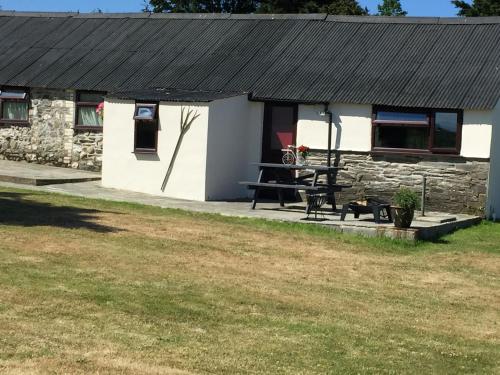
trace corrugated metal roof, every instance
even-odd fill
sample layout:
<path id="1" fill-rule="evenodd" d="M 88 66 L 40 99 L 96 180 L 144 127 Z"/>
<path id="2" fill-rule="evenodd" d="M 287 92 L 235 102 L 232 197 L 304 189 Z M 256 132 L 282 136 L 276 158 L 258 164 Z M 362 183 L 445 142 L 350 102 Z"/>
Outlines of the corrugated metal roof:
<path id="1" fill-rule="evenodd" d="M 130 90 L 128 91 L 114 92 L 107 95 L 108 98 L 129 100 L 152 101 L 183 102 L 210 102 L 216 100 L 245 95 L 248 93 L 239 92 L 190 90 L 182 90 L 170 88 L 144 88 L 146 89 Z"/>
<path id="2" fill-rule="evenodd" d="M 476 18 L 348 17 L 317 14 L 294 15 L 166 14 L 97 14 L 0 12 L 0 85 L 119 91 L 144 88 L 167 87 L 188 92 L 251 92 L 253 99 L 318 103 L 335 102 L 445 108 L 492 109 L 500 98 L 500 17 Z"/>

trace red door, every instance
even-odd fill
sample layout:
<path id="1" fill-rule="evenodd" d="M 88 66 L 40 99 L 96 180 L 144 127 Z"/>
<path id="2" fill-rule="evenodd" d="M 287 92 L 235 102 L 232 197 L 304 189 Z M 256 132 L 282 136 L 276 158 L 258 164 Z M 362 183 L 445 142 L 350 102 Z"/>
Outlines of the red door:
<path id="1" fill-rule="evenodd" d="M 275 163 L 281 163 L 283 153 L 281 150 L 295 144 L 297 120 L 297 105 L 292 104 L 270 103 L 265 104 L 264 120 L 262 158 L 262 162 Z"/>

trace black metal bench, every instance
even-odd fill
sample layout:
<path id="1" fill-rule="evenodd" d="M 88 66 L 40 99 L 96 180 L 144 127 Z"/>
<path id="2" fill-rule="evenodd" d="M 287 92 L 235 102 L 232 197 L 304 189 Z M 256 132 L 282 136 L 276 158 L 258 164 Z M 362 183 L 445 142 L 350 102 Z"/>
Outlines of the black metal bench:
<path id="1" fill-rule="evenodd" d="M 259 191 L 263 189 L 273 189 L 277 190 L 280 206 L 284 208 L 284 201 L 283 190 L 305 191 L 308 196 L 314 197 L 315 194 L 327 194 L 333 210 L 336 210 L 335 194 L 333 193 L 342 191 L 342 189 L 351 187 L 351 185 L 339 185 L 335 183 L 337 171 L 346 168 L 317 165 L 309 165 L 305 166 L 291 165 L 272 163 L 253 163 L 260 168 L 259 177 L 256 182 L 246 181 L 238 182 L 242 185 L 246 185 L 250 189 L 255 189 L 251 208 L 255 209 L 259 196 Z M 300 171 L 306 173 L 295 177 L 291 174 L 284 178 L 278 172 L 281 171 Z M 311 206 L 309 202 L 315 199 L 308 199 L 308 203 L 306 206 L 306 214 L 309 215 L 311 211 Z M 272 172 L 273 178 L 269 179 L 269 175 L 264 178 L 263 174 L 265 169 Z M 326 183 L 317 181 L 321 175 L 326 175 Z"/>
<path id="2" fill-rule="evenodd" d="M 374 220 L 378 225 L 381 221 L 381 217 L 386 218 L 390 222 L 392 222 L 392 217 L 390 208 L 390 204 L 386 202 L 379 199 L 373 198 L 366 198 L 366 204 L 362 204 L 358 202 L 353 201 L 343 205 L 342 210 L 341 217 L 341 221 L 344 221 L 349 210 L 353 212 L 356 219 L 360 218 L 360 214 L 373 214 Z"/>
<path id="3" fill-rule="evenodd" d="M 246 185 L 250 189 L 255 190 L 254 197 L 252 201 L 252 209 L 255 209 L 258 199 L 258 195 L 259 189 L 265 188 L 268 189 L 276 189 L 278 193 L 279 202 L 281 207 L 285 207 L 284 206 L 283 190 L 287 189 L 309 191 L 319 191 L 324 188 L 320 187 L 304 185 L 286 184 L 275 183 L 267 182 L 269 183 L 259 182 L 252 182 L 244 181 L 238 183 L 242 185 Z"/>

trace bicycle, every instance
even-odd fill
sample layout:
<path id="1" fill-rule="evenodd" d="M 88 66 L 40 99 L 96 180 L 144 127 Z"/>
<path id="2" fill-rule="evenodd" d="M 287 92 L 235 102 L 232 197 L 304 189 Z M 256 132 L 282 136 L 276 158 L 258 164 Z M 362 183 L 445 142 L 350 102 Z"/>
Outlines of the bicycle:
<path id="1" fill-rule="evenodd" d="M 288 145 L 286 149 L 284 149 L 280 150 L 284 153 L 282 159 L 283 164 L 287 165 L 300 164 L 304 164 L 305 162 L 305 158 L 300 155 L 300 154 L 296 152 L 297 148 L 297 146 L 293 145 Z"/>

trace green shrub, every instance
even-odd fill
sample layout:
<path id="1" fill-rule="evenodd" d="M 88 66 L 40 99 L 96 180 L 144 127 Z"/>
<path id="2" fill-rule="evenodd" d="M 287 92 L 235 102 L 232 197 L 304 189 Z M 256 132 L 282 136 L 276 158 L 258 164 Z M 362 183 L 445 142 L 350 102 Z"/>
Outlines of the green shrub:
<path id="1" fill-rule="evenodd" d="M 394 205 L 405 209 L 415 210 L 420 208 L 420 200 L 419 195 L 410 189 L 405 187 L 401 187 L 396 193 L 393 198 Z"/>

